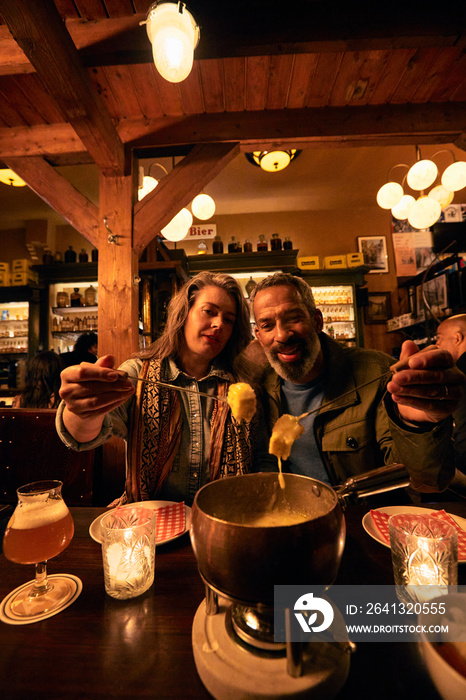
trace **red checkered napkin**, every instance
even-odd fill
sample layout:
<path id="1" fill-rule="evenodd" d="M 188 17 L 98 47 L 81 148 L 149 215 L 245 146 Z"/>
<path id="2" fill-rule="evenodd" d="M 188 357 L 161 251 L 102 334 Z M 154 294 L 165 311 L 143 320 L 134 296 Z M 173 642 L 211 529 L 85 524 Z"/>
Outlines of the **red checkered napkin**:
<path id="1" fill-rule="evenodd" d="M 156 543 L 164 541 L 172 538 L 183 533 L 186 529 L 185 518 L 185 506 L 184 502 L 179 502 L 181 503 L 172 504 L 158 508 L 156 511 Z"/>
<path id="2" fill-rule="evenodd" d="M 456 522 L 452 517 L 443 510 L 427 513 L 429 516 L 445 520 L 454 526 L 457 531 L 458 539 L 458 561 L 466 561 L 466 533 Z M 390 515 L 386 513 L 376 510 L 371 510 L 371 514 L 372 520 L 377 531 L 385 543 L 389 546 L 390 542 L 388 522 Z"/>

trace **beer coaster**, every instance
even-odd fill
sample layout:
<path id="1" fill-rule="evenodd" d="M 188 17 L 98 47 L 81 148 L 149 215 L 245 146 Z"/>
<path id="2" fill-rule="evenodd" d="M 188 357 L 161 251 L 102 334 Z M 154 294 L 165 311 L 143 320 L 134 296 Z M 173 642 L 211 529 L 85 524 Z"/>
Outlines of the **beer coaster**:
<path id="1" fill-rule="evenodd" d="M 19 592 L 33 584 L 34 581 L 27 582 L 9 593 L 2 601 L 0 605 L 0 620 L 8 624 L 15 625 L 23 625 L 38 622 L 53 616 L 61 612 L 73 603 L 78 597 L 82 590 L 82 581 L 77 577 L 71 574 L 53 574 L 47 577 L 49 580 L 58 579 L 64 580 L 69 587 L 69 592 L 68 597 L 62 605 L 55 609 L 26 618 L 16 613 L 12 607 L 12 602 L 14 598 Z"/>

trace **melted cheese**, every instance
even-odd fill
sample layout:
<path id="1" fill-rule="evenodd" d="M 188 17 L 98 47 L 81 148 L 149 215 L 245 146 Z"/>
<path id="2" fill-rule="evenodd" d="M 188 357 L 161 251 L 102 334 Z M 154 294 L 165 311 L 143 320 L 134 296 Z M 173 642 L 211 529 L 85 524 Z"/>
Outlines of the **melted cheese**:
<path id="1" fill-rule="evenodd" d="M 235 419 L 239 421 L 243 419 L 250 421 L 256 412 L 256 396 L 253 390 L 249 384 L 240 382 L 242 383 L 231 384 L 228 390 L 227 400 Z"/>
<path id="2" fill-rule="evenodd" d="M 304 431 L 304 427 L 299 422 L 299 418 L 288 414 L 284 414 L 276 422 L 273 429 L 269 444 L 269 453 L 276 456 L 281 459 L 288 459 L 294 441 L 300 437 Z"/>

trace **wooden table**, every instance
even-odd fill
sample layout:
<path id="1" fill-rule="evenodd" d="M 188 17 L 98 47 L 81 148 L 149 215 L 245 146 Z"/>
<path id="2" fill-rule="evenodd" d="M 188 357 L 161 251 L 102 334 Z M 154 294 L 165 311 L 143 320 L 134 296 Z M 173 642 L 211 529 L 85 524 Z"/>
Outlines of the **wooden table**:
<path id="1" fill-rule="evenodd" d="M 60 556 L 49 563 L 49 573 L 70 572 L 83 581 L 83 590 L 77 601 L 63 612 L 44 621 L 28 625 L 14 626 L 0 623 L 0 697 L 4 700 L 22 700 L 27 697 L 105 700 L 112 698 L 210 698 L 197 674 L 191 648 L 191 626 L 196 609 L 205 595 L 188 535 L 158 548 L 156 556 L 156 580 L 153 587 L 141 597 L 127 601 L 116 601 L 105 594 L 100 546 L 89 537 L 88 528 L 93 519 L 102 512 L 103 508 L 70 508 L 75 522 L 75 535 L 71 544 Z M 342 699 L 403 698 L 422 697 L 427 700 L 439 698 L 422 667 L 416 644 L 359 643 L 352 658 L 349 678 L 338 697 Z M 352 506 L 346 510 L 347 542 L 337 582 L 341 584 L 389 584 L 393 582 L 389 550 L 371 539 L 363 530 L 361 520 L 368 507 Z M 32 568 L 13 564 L 0 555 L 0 598 L 31 577 Z M 443 504 L 450 512 L 466 516 L 466 504 Z M 466 583 L 465 573 L 461 567 L 460 583 Z"/>

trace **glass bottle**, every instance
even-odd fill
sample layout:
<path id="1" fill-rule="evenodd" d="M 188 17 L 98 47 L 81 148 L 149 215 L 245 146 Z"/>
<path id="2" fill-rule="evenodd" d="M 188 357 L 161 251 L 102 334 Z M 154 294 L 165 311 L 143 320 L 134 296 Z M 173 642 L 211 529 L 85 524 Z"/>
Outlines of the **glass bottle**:
<path id="1" fill-rule="evenodd" d="M 214 254 L 222 254 L 224 250 L 223 242 L 220 236 L 216 235 L 213 240 L 213 244 L 212 248 Z"/>
<path id="2" fill-rule="evenodd" d="M 257 285 L 257 283 L 253 280 L 252 275 L 246 284 L 245 287 L 248 297 L 250 297 L 253 290 Z"/>
<path id="3" fill-rule="evenodd" d="M 91 252 L 91 258 L 92 262 L 98 262 L 98 250 L 97 248 L 93 248 Z"/>
<path id="4" fill-rule="evenodd" d="M 243 248 L 244 252 L 251 252 L 253 251 L 253 247 L 252 244 L 249 239 L 246 239 Z"/>
<path id="5" fill-rule="evenodd" d="M 268 249 L 268 244 L 263 233 L 259 235 L 259 240 L 257 244 L 257 251 L 261 252 L 263 251 L 267 251 Z"/>
<path id="6" fill-rule="evenodd" d="M 96 298 L 97 292 L 93 285 L 91 285 L 85 290 L 84 295 L 85 305 L 88 306 L 95 306 L 96 304 Z"/>
<path id="7" fill-rule="evenodd" d="M 68 250 L 65 253 L 64 260 L 65 258 L 65 263 L 75 263 L 77 258 L 77 255 L 72 246 L 69 246 Z"/>
<path id="8" fill-rule="evenodd" d="M 54 259 L 56 263 L 60 263 L 63 262 L 63 257 L 61 252 L 60 251 L 56 251 L 55 253 L 55 257 Z"/>
<path id="9" fill-rule="evenodd" d="M 271 246 L 271 250 L 282 250 L 282 243 L 281 238 L 280 238 L 278 233 L 274 233 L 273 235 L 272 233 Z"/>
<path id="10" fill-rule="evenodd" d="M 64 290 L 57 292 L 57 302 L 56 300 L 57 307 L 62 308 L 69 306 L 70 301 L 69 294 Z"/>
<path id="11" fill-rule="evenodd" d="M 81 303 L 82 301 L 82 296 L 79 292 L 79 288 L 74 288 L 74 292 L 70 294 L 70 303 L 71 307 L 78 307 L 82 305 Z"/>
<path id="12" fill-rule="evenodd" d="M 83 247 L 79 255 L 79 262 L 82 263 L 87 263 L 89 258 L 88 259 L 88 255 L 85 249 Z"/>
<path id="13" fill-rule="evenodd" d="M 198 255 L 208 254 L 207 253 L 207 246 L 204 241 L 200 241 L 200 242 L 198 245 Z"/>
<path id="14" fill-rule="evenodd" d="M 285 237 L 285 239 L 283 245 L 283 249 L 286 250 L 292 250 L 293 246 L 293 244 L 289 237 Z"/>
<path id="15" fill-rule="evenodd" d="M 230 242 L 228 245 L 228 252 L 231 253 L 237 253 L 242 251 L 242 247 L 240 243 L 236 241 L 234 236 L 233 235 Z"/>

